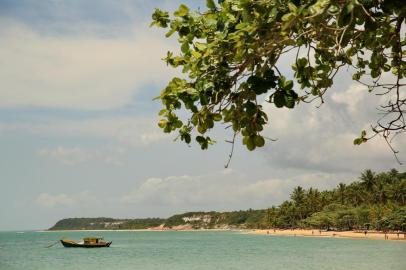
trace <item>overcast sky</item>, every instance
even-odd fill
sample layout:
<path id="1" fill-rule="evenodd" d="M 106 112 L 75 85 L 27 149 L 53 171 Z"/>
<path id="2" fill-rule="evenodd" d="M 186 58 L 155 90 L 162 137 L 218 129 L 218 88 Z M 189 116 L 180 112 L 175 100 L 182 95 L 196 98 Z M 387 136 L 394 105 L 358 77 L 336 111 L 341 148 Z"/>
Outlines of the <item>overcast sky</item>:
<path id="1" fill-rule="evenodd" d="M 64 217 L 166 217 L 176 213 L 198 210 L 232 210 L 268 207 L 288 198 L 292 188 L 298 185 L 323 189 L 334 187 L 340 182 L 349 182 L 356 180 L 361 171 L 368 168 L 378 171 L 393 168 L 404 171 L 405 167 L 397 164 L 384 142 L 378 139 L 357 147 L 352 144 L 354 138 L 377 118 L 376 108 L 380 98 L 369 94 L 367 90 L 351 82 L 346 72 L 341 73 L 334 88 L 328 94 L 327 103 L 318 109 L 315 104 L 302 105 L 296 110 L 275 109 L 270 105 L 264 105 L 270 116 L 270 125 L 264 133 L 278 140 L 257 151 L 248 152 L 238 142 L 230 168 L 224 169 L 230 146 L 223 141 L 231 135 L 219 128 L 215 131 L 218 143 L 207 151 L 202 151 L 195 145 L 189 147 L 179 142 L 173 142 L 174 135 L 164 135 L 156 124 L 160 103 L 152 100 L 177 72 L 168 68 L 161 60 L 168 50 L 176 50 L 176 41 L 164 39 L 162 30 L 148 27 L 154 7 L 173 10 L 183 1 L 196 9 L 201 1 L 93 0 L 0 0 L 0 230 L 45 229 Z M 397 138 L 394 144 L 401 152 L 399 157 L 406 163 L 406 136 Z M 288 63 L 280 68 L 288 71 Z"/>

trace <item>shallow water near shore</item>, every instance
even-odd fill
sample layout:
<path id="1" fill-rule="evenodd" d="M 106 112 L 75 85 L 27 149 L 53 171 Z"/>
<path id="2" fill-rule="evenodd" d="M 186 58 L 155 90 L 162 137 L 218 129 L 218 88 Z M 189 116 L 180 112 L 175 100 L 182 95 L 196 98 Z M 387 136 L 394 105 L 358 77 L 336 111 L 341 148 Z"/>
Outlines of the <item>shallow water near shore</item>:
<path id="1" fill-rule="evenodd" d="M 309 269 L 313 270 L 326 269 L 333 270 L 356 269 L 360 270 L 385 269 L 406 270 L 406 244 L 394 241 L 320 238 L 276 236 L 243 234 L 236 232 L 190 232 L 158 231 L 156 232 L 26 232 L 22 233 L 12 232 L 0 232 L 0 270 L 7 270 L 24 269 L 28 270 L 69 269 L 98 269 L 187 270 L 223 270 L 227 269 L 286 270 Z M 63 238 L 78 240 L 86 236 L 103 236 L 106 240 L 113 241 L 111 248 L 92 249 L 70 248 L 64 248 L 59 243 L 49 248 L 44 248 Z"/>

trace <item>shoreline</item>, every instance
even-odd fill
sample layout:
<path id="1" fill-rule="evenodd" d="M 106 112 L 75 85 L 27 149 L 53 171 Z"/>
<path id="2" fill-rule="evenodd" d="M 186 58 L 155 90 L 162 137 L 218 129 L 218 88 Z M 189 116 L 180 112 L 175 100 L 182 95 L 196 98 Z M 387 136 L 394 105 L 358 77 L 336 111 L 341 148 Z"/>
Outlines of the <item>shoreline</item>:
<path id="1" fill-rule="evenodd" d="M 192 232 L 211 231 L 215 232 L 216 231 L 233 231 L 237 232 L 250 231 L 252 230 L 238 229 L 98 229 L 92 230 L 86 229 L 80 230 L 82 229 L 76 229 L 72 230 L 70 229 L 68 230 L 37 230 L 34 232 L 154 232 L 181 231 Z"/>
<path id="2" fill-rule="evenodd" d="M 277 229 L 259 229 L 257 230 L 252 230 L 247 234 L 266 235 L 280 236 L 284 236 L 313 237 L 319 237 L 340 238 L 363 239 L 382 240 L 386 240 L 406 242 L 406 233 L 399 233 L 391 232 L 387 233 L 374 231 L 367 231 L 366 235 L 363 231 L 326 231 L 306 229 L 289 229 L 285 230 Z"/>
<path id="3" fill-rule="evenodd" d="M 176 232 L 223 232 L 227 231 L 247 234 L 258 235 L 283 236 L 288 236 L 326 238 L 324 237 L 333 238 L 342 238 L 361 239 L 384 240 L 398 241 L 406 243 L 406 233 L 399 233 L 392 232 L 386 233 L 374 231 L 368 231 L 366 235 L 363 231 L 325 231 L 306 229 L 288 229 L 284 230 L 278 229 L 158 229 L 153 228 L 149 229 L 123 229 L 111 230 L 107 229 L 85 230 L 38 230 L 34 232 L 58 233 L 63 232 Z"/>

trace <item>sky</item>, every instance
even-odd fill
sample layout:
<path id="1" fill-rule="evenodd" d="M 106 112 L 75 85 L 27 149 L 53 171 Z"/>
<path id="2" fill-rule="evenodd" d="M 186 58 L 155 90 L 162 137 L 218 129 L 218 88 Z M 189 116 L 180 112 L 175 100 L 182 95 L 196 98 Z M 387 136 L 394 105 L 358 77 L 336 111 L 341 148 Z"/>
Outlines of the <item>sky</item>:
<path id="1" fill-rule="evenodd" d="M 383 140 L 378 138 L 364 145 L 354 146 L 352 140 L 377 119 L 377 107 L 382 98 L 369 94 L 366 88 L 351 82 L 349 73 L 344 71 L 339 74 L 334 87 L 328 92 L 325 104 L 318 109 L 316 103 L 302 105 L 293 110 L 275 108 L 269 104 L 263 104 L 270 117 L 270 122 L 265 131 L 265 135 L 277 140 L 251 153 L 237 142 L 230 168 L 224 169 L 231 146 L 224 141 L 232 136 L 221 127 L 214 130 L 216 145 L 203 152 L 195 143 L 190 146 L 174 141 L 175 135 L 164 134 L 157 126 L 160 103 L 152 100 L 179 71 L 171 69 L 161 60 L 168 50 L 177 51 L 176 39 L 165 39 L 163 30 L 149 27 L 151 14 L 156 7 L 172 11 L 182 2 L 196 9 L 204 6 L 204 1 L 148 0 L 0 0 L 0 230 L 32 230 L 49 228 L 60 219 L 70 217 L 106 217 L 125 218 L 164 217 L 188 211 L 213 210 L 222 211 L 269 207 L 289 198 L 290 191 L 297 185 L 326 189 L 334 187 L 340 182 L 348 183 L 358 179 L 361 171 L 368 168 L 379 171 L 395 168 L 405 172 L 405 166 L 398 164 Z M 394 142 L 400 159 L 406 162 L 406 136 L 398 136 Z M 281 69 L 289 73 L 289 61 L 285 61 Z"/>

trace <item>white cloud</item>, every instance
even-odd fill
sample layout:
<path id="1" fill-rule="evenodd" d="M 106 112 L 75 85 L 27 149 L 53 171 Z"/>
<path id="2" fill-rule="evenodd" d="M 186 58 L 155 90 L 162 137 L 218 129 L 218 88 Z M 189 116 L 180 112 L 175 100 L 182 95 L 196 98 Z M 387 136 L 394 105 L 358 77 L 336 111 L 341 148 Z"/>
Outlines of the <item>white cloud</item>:
<path id="1" fill-rule="evenodd" d="M 84 191 L 78 194 L 68 195 L 64 193 L 56 194 L 55 195 L 47 193 L 42 193 L 37 196 L 34 200 L 35 203 L 43 207 L 51 208 L 64 207 L 68 207 L 75 206 L 81 204 L 85 204 L 98 203 L 98 199 L 94 195 L 87 191 Z"/>
<path id="2" fill-rule="evenodd" d="M 75 202 L 72 198 L 67 195 L 62 193 L 60 194 L 55 195 L 51 195 L 47 193 L 41 193 L 35 200 L 36 203 L 42 206 L 50 207 L 61 206 L 67 206 L 75 204 Z"/>
<path id="3" fill-rule="evenodd" d="M 146 179 L 132 191 L 126 191 L 121 195 L 117 194 L 106 197 L 97 197 L 92 193 L 85 191 L 77 194 L 57 193 L 42 193 L 35 198 L 35 204 L 48 209 L 64 211 L 65 216 L 82 215 L 85 210 L 92 214 L 96 211 L 102 215 L 108 215 L 105 213 L 127 213 L 126 215 L 131 217 L 138 216 L 148 217 L 155 216 L 163 217 L 188 211 L 228 211 L 252 208 L 261 209 L 276 205 L 287 199 L 293 188 L 299 185 L 305 188 L 314 187 L 324 190 L 334 187 L 340 182 L 348 182 L 354 179 L 343 173 L 339 174 L 319 173 L 301 173 L 284 179 L 276 177 L 262 178 L 256 178 L 252 175 L 246 175 L 237 171 L 228 169 L 199 175 L 186 175 L 162 177 L 153 177 Z"/>
<path id="4" fill-rule="evenodd" d="M 5 132 L 14 133 L 13 132 L 38 135 L 43 136 L 71 137 L 79 137 L 102 138 L 111 139 L 122 146 L 137 147 L 145 147 L 163 141 L 172 139 L 174 136 L 166 134 L 157 126 L 158 118 L 154 117 L 136 117 L 118 116 L 114 117 L 93 118 L 80 120 L 49 120 L 44 122 L 34 123 L 0 123 L 0 132 L 7 133 Z M 76 153 L 77 156 L 82 153 Z"/>
<path id="5" fill-rule="evenodd" d="M 254 180 L 248 175 L 244 175 L 235 171 L 231 172 L 228 169 L 226 174 L 222 171 L 200 175 L 171 176 L 164 178 L 151 178 L 147 179 L 139 186 L 131 192 L 123 195 L 120 199 L 121 203 L 135 205 L 136 209 L 146 207 L 156 212 L 166 211 L 177 212 L 175 211 L 208 210 L 231 210 L 251 208 L 265 208 L 274 204 L 278 204 L 283 200 L 288 199 L 288 195 L 294 187 L 300 185 L 306 188 L 311 186 L 323 189 L 334 187 L 341 181 L 347 182 L 354 179 L 348 178 L 348 174 L 338 174 L 334 175 L 325 173 L 312 173 L 296 175 L 286 179 L 274 178 Z"/>
<path id="6" fill-rule="evenodd" d="M 118 166 L 123 164 L 123 156 L 126 152 L 125 149 L 119 147 L 111 149 L 86 149 L 78 147 L 67 147 L 59 146 L 54 148 L 43 148 L 38 152 L 41 157 L 48 158 L 62 163 L 68 165 L 74 165 L 78 164 L 92 161 L 101 162 L 107 164 L 117 165 Z"/>
<path id="7" fill-rule="evenodd" d="M 74 37 L 70 36 L 63 37 L 42 36 L 26 26 L 10 20 L 0 19 L 0 58 L 2 62 L 0 69 L 0 107 L 16 107 L 29 106 L 88 110 L 112 109 L 130 104 L 137 90 L 145 84 L 163 84 L 174 74 L 174 70 L 166 67 L 161 59 L 171 47 L 165 42 L 163 37 L 156 35 L 146 27 L 129 38 Z"/>
<path id="8" fill-rule="evenodd" d="M 285 168 L 327 172 L 340 172 L 345 171 L 357 174 L 365 168 L 371 168 L 375 170 L 384 170 L 394 167 L 399 167 L 390 149 L 382 138 L 377 137 L 365 144 L 358 146 L 353 145 L 353 141 L 360 133 L 364 129 L 371 133 L 370 126 L 379 116 L 376 108 L 381 98 L 367 91 L 366 87 L 353 84 L 344 89 L 330 89 L 331 97 L 326 95 L 326 103 L 319 108 L 314 107 L 318 104 L 301 104 L 293 110 L 285 109 L 278 109 L 272 104 L 264 103 L 264 108 L 270 119 L 270 127 L 265 130 L 266 137 L 279 139 L 275 142 L 269 142 L 266 148 L 262 151 L 268 158 L 270 166 L 279 169 Z M 392 143 L 395 149 L 400 151 L 399 156 L 401 160 L 406 161 L 406 136 L 399 135 Z"/>
<path id="9" fill-rule="evenodd" d="M 352 84 L 347 90 L 339 92 L 334 92 L 331 96 L 332 101 L 333 101 L 339 104 L 344 104 L 347 108 L 349 113 L 353 115 L 356 115 L 356 113 L 359 113 L 359 108 L 357 108 L 361 102 L 365 101 L 365 99 L 368 94 L 368 89 L 364 86 L 360 84 Z"/>

